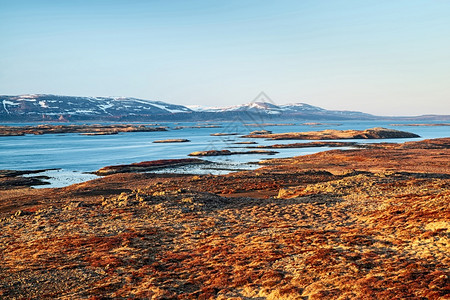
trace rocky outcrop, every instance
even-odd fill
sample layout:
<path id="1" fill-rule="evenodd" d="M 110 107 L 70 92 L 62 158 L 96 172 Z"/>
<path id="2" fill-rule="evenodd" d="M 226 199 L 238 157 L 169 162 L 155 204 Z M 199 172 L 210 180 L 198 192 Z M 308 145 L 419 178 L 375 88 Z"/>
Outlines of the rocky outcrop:
<path id="1" fill-rule="evenodd" d="M 272 134 L 272 131 L 266 130 L 258 130 L 250 132 L 249 136 L 250 135 L 259 135 L 257 136 L 263 135 Z M 242 136 L 245 137 L 247 136 Z"/>
<path id="2" fill-rule="evenodd" d="M 190 140 L 186 139 L 167 139 L 163 140 L 156 140 L 152 142 L 154 143 L 177 143 L 190 142 Z"/>
<path id="3" fill-rule="evenodd" d="M 243 136 L 245 138 L 264 138 L 274 140 L 287 140 L 291 139 L 304 140 L 323 140 L 346 139 L 381 139 L 404 138 L 416 138 L 421 136 L 413 133 L 378 127 L 365 130 L 329 130 L 305 132 L 297 132 L 273 134 L 253 133 Z"/>
<path id="4" fill-rule="evenodd" d="M 56 169 L 42 169 L 40 170 L 0 170 L 0 190 L 11 190 L 16 189 L 20 187 L 26 187 L 50 184 L 46 181 L 49 177 L 42 175 L 31 175 L 34 174 L 38 174 L 47 171 L 54 170 Z M 29 176 L 22 176 L 27 175 Z"/>
<path id="5" fill-rule="evenodd" d="M 212 133 L 214 134 L 210 134 L 210 136 L 227 136 L 238 135 L 238 133 Z"/>
<path id="6" fill-rule="evenodd" d="M 279 152 L 274 151 L 260 150 L 244 151 L 240 151 L 220 150 L 209 150 L 205 151 L 198 151 L 190 153 L 189 156 L 223 156 L 230 155 L 251 154 L 263 154 L 272 155 L 277 153 Z"/>
<path id="7" fill-rule="evenodd" d="M 97 170 L 94 174 L 102 176 L 109 175 L 117 173 L 140 172 L 150 171 L 151 170 L 170 167 L 176 167 L 185 165 L 198 164 L 203 164 L 208 162 L 198 159 L 185 158 L 187 159 L 170 159 L 160 160 L 146 161 L 138 163 L 111 166 L 107 166 Z"/>

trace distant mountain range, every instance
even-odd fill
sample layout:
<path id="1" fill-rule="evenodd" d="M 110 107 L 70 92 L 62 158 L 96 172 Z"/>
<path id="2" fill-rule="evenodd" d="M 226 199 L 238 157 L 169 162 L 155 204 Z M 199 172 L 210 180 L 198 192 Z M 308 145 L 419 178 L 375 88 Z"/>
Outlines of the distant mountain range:
<path id="1" fill-rule="evenodd" d="M 282 105 L 278 105 L 268 102 L 258 101 L 236 106 L 216 108 L 208 108 L 196 106 L 188 106 L 176 105 L 163 102 L 124 97 L 87 97 L 65 96 L 42 94 L 12 96 L 0 95 L 0 122 L 63 121 L 186 121 L 251 119 L 272 120 L 367 120 L 383 118 L 361 112 L 328 110 L 315 106 L 303 103 L 297 103 Z M 435 116 L 430 116 L 426 119 L 433 119 Z"/>

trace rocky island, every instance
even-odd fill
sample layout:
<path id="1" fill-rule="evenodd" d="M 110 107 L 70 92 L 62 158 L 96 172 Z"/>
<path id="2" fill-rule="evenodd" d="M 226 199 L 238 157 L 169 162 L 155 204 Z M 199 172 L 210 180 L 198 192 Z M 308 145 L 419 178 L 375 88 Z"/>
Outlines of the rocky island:
<path id="1" fill-rule="evenodd" d="M 190 153 L 189 156 L 223 156 L 232 155 L 253 154 L 264 154 L 271 155 L 279 153 L 275 151 L 261 150 L 241 151 L 220 150 L 207 150 L 205 151 L 198 151 Z"/>
<path id="2" fill-rule="evenodd" d="M 190 142 L 190 140 L 186 139 L 167 139 L 163 140 L 156 140 L 152 142 L 154 143 L 177 143 Z"/>
<path id="3" fill-rule="evenodd" d="M 378 127 L 364 130 L 329 130 L 305 132 L 277 133 L 273 133 L 255 132 L 241 137 L 246 138 L 262 138 L 274 140 L 287 140 L 291 139 L 304 140 L 324 140 L 347 139 L 378 139 L 401 138 L 416 138 L 421 136 L 416 134 L 402 131 Z"/>
<path id="4" fill-rule="evenodd" d="M 33 298 L 40 299 L 341 299 L 445 299 L 449 297 L 450 187 L 450 137 L 399 144 L 388 144 L 366 149 L 335 150 L 297 157 L 264 161 L 259 169 L 221 175 L 187 175 L 140 173 L 119 173 L 63 188 L 37 189 L 11 187 L 0 192 L 0 299 Z"/>

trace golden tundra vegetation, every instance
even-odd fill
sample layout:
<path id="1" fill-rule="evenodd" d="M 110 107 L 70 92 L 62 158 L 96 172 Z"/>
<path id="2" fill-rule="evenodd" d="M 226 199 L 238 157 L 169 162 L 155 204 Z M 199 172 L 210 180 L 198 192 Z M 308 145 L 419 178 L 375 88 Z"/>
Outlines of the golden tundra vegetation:
<path id="1" fill-rule="evenodd" d="M 136 173 L 119 173 L 64 188 L 38 189 L 16 186 L 2 186 L 0 193 L 0 299 L 374 299 L 449 299 L 450 155 L 450 138 L 398 144 L 385 144 L 365 149 L 327 151 L 307 156 L 263 161 L 260 169 L 219 176 Z"/>

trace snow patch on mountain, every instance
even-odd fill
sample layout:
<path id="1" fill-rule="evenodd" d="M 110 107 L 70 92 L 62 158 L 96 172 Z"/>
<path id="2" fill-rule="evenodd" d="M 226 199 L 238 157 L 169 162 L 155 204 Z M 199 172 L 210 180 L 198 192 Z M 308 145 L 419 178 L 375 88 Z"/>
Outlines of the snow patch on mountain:
<path id="1" fill-rule="evenodd" d="M 41 107 L 44 108 L 48 108 L 48 106 L 46 102 L 44 101 L 40 101 L 38 102 Z"/>

